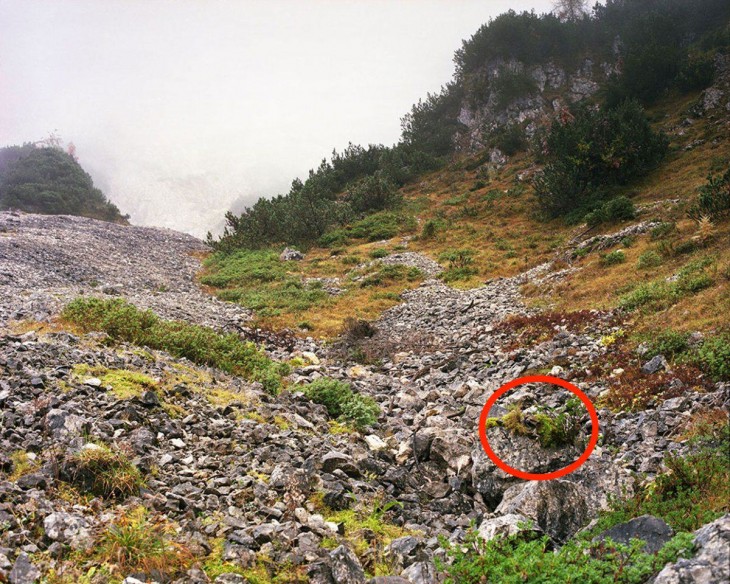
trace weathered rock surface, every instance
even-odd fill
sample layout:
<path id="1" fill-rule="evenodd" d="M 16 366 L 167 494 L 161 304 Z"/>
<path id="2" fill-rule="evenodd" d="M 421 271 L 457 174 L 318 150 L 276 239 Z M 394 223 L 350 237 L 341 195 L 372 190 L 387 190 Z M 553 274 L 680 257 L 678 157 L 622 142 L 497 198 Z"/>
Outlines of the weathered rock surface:
<path id="1" fill-rule="evenodd" d="M 730 581 L 730 513 L 695 531 L 695 539 L 696 553 L 691 559 L 682 559 L 675 563 L 665 566 L 652 582 L 654 584 L 685 584 L 718 583 Z"/>

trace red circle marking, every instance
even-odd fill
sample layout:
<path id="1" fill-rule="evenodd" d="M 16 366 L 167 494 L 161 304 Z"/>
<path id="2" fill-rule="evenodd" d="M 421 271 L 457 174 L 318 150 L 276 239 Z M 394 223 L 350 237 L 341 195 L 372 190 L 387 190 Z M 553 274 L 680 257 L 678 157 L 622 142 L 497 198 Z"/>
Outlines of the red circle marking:
<path id="1" fill-rule="evenodd" d="M 562 477 L 574 471 L 586 462 L 596 445 L 599 437 L 599 426 L 597 412 L 589 397 L 574 385 L 560 378 L 544 375 L 533 375 L 518 378 L 500 387 L 487 401 L 481 413 L 479 424 L 479 435 L 482 446 L 489 458 L 502 470 L 512 475 L 525 480 L 549 480 Z M 528 473 L 512 467 L 508 465 L 497 456 L 490 447 L 487 437 L 486 428 L 487 417 L 492 407 L 501 396 L 516 387 L 528 383 L 547 383 L 560 386 L 576 395 L 587 408 L 592 424 L 592 433 L 586 449 L 578 459 L 569 465 L 556 471 L 547 473 Z"/>

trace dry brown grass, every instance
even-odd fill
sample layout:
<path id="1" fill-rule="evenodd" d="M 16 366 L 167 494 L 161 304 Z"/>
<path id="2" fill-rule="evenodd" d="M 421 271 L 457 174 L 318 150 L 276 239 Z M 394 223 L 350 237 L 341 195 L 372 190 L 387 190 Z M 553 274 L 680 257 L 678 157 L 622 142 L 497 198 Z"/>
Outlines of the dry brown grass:
<path id="1" fill-rule="evenodd" d="M 408 251 L 417 251 L 437 260 L 442 253 L 457 249 L 473 250 L 475 275 L 449 284 L 458 288 L 469 288 L 481 285 L 491 278 L 512 276 L 555 257 L 570 239 L 585 230 L 585 226 L 568 226 L 559 220 L 546 222 L 536 218 L 533 191 L 529 178 L 536 169 L 529 153 L 515 155 L 503 168 L 473 167 L 479 155 L 455 162 L 446 168 L 429 174 L 402 189 L 406 207 L 417 216 L 418 228 L 407 246 Z M 649 111 L 654 127 L 669 133 L 672 148 L 667 160 L 647 176 L 623 190 L 643 211 L 636 220 L 650 219 L 679 222 L 678 239 L 690 240 L 697 235 L 697 225 L 686 218 L 686 209 L 710 172 L 718 173 L 730 163 L 730 139 L 720 123 L 707 119 L 695 119 L 692 124 L 683 124 L 699 95 L 669 96 Z M 551 306 L 560 311 L 615 307 L 622 289 L 641 281 L 672 275 L 687 259 L 685 255 L 671 258 L 655 269 L 638 271 L 636 265 L 639 256 L 658 244 L 642 235 L 631 248 L 625 248 L 627 262 L 613 266 L 600 266 L 598 253 L 575 262 L 582 270 L 551 289 L 543 286 L 532 290 L 530 302 L 538 307 Z M 347 318 L 375 319 L 384 311 L 398 303 L 397 295 L 417 284 L 407 282 L 374 291 L 351 286 L 349 292 L 304 312 L 283 312 L 277 316 L 258 319 L 259 325 L 276 329 L 306 323 L 314 328 L 299 333 L 328 339 L 338 334 Z M 682 329 L 707 327 L 717 319 L 727 323 L 730 310 L 726 280 L 718 277 L 718 285 L 679 302 L 669 310 L 643 318 L 639 326 L 649 329 L 665 319 Z M 354 241 L 338 250 L 339 255 L 333 256 L 330 248 L 309 249 L 305 260 L 291 267 L 294 274 L 309 277 L 345 277 L 353 266 L 343 263 L 342 257 L 356 257 L 365 262 L 371 250 L 382 247 L 394 252 L 403 242 L 402 235 L 385 242 L 367 243 Z M 713 225 L 713 236 L 704 238 L 705 252 L 717 255 L 720 267 L 730 273 L 730 224 Z M 432 238 L 424 239 L 419 236 L 424 225 L 432 219 L 441 226 Z M 616 231 L 626 224 L 601 226 L 591 231 L 591 235 Z M 684 148 L 698 140 L 705 140 L 688 151 Z M 679 204 L 670 203 L 669 199 L 680 199 Z"/>

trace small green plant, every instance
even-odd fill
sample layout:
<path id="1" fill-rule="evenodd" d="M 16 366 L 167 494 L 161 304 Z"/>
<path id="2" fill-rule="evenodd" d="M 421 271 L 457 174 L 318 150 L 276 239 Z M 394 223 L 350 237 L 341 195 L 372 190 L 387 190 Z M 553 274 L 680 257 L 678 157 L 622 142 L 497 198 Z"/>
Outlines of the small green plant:
<path id="1" fill-rule="evenodd" d="M 443 263 L 448 262 L 448 267 L 439 277 L 446 283 L 461 280 L 466 280 L 479 273 L 474 264 L 475 251 L 470 249 L 455 249 L 444 252 L 439 255 L 439 261 Z"/>
<path id="2" fill-rule="evenodd" d="M 23 476 L 31 473 L 35 471 L 39 468 L 39 465 L 35 458 L 26 451 L 22 450 L 17 450 L 10 454 L 10 460 L 12 464 L 11 469 L 12 471 L 8 478 L 12 481 L 15 481 Z"/>
<path id="3" fill-rule="evenodd" d="M 580 432 L 579 419 L 580 402 L 576 399 L 569 399 L 564 406 L 556 409 L 542 408 L 537 413 L 531 414 L 525 413 L 519 404 L 511 404 L 508 408 L 508 412 L 500 418 L 491 418 L 487 427 L 501 427 L 517 435 L 537 438 L 542 446 L 546 448 L 565 446 L 574 442 Z"/>
<path id="4" fill-rule="evenodd" d="M 601 257 L 601 264 L 605 266 L 610 266 L 625 263 L 626 259 L 625 253 L 621 250 L 615 250 Z"/>
<path id="5" fill-rule="evenodd" d="M 663 263 L 662 257 L 655 251 L 651 250 L 645 252 L 640 255 L 637 261 L 637 268 L 643 270 L 648 269 L 659 266 Z"/>
<path id="6" fill-rule="evenodd" d="M 362 429 L 375 423 L 380 413 L 380 408 L 372 398 L 354 392 L 349 384 L 329 378 L 320 378 L 305 386 L 302 390 L 307 397 L 315 402 L 325 406 L 330 417 L 351 422 L 357 429 Z"/>
<path id="7" fill-rule="evenodd" d="M 377 248 L 371 251 L 370 251 L 368 255 L 373 259 L 378 259 L 383 258 L 389 255 L 389 253 L 387 249 L 383 248 Z"/>

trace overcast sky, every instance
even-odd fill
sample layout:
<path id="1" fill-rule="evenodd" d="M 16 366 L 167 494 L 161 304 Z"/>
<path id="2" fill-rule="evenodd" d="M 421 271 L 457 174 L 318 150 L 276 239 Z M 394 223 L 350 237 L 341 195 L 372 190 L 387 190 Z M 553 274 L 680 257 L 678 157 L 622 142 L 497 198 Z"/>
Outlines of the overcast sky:
<path id="1" fill-rule="evenodd" d="M 438 89 L 453 76 L 453 52 L 488 19 L 508 9 L 549 11 L 551 0 L 234 0 L 0 0 L 0 146 L 38 140 L 55 130 L 65 142 L 74 142 L 79 159 L 101 189 L 137 224 L 172 227 L 200 236 L 219 228 L 224 212 L 257 198 L 287 191 L 293 177 L 303 176 L 334 148 L 341 150 L 350 142 L 391 144 L 399 140 L 400 119 L 421 96 Z"/>

